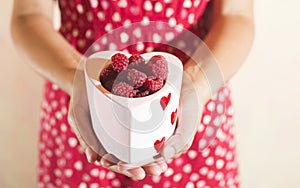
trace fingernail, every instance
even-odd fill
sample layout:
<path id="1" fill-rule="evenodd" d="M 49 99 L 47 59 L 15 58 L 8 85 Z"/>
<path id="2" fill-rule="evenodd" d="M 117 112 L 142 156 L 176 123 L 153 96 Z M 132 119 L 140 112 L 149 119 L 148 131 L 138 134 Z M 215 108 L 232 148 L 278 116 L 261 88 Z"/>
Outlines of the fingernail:
<path id="1" fill-rule="evenodd" d="M 85 152 L 88 162 L 91 162 L 91 154 L 89 150 L 89 148 L 86 148 Z"/>
<path id="2" fill-rule="evenodd" d="M 166 147 L 163 152 L 163 154 L 166 159 L 170 159 L 171 158 L 175 155 L 175 149 L 172 147 Z"/>
<path id="3" fill-rule="evenodd" d="M 166 163 L 163 163 L 162 166 L 162 171 L 164 172 L 168 167 Z"/>
<path id="4" fill-rule="evenodd" d="M 126 171 L 122 172 L 125 173 L 123 174 L 129 177 L 132 177 L 132 174 L 130 172 Z"/>

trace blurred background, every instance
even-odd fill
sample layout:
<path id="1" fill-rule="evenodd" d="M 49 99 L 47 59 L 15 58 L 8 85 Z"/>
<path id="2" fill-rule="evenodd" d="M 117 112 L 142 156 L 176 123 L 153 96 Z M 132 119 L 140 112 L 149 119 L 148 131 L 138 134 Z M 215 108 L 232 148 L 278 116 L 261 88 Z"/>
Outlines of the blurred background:
<path id="1" fill-rule="evenodd" d="M 277 0 L 265 0 L 263 1 L 255 1 L 256 31 L 256 37 L 254 45 L 248 59 L 235 77 L 231 81 L 235 111 L 236 130 L 241 174 L 242 188 L 280 188 L 284 187 L 295 188 L 299 187 L 300 181 L 300 119 L 298 114 L 300 110 L 300 57 L 299 53 L 300 35 L 300 2 L 292 0 L 281 1 Z M 36 187 L 37 147 L 39 120 L 39 112 L 42 96 L 42 86 L 43 80 L 33 72 L 27 64 L 22 61 L 14 50 L 10 36 L 9 27 L 9 21 L 12 5 L 12 0 L 0 0 L 0 84 L 1 88 L 0 93 L 0 188 Z"/>

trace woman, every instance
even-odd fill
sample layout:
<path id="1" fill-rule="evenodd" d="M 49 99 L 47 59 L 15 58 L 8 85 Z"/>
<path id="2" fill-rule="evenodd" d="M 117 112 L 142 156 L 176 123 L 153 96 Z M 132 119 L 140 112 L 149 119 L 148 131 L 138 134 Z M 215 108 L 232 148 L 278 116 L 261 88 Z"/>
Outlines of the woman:
<path id="1" fill-rule="evenodd" d="M 43 187 L 143 187 L 239 187 L 238 174 L 234 142 L 232 131 L 232 110 L 225 111 L 226 119 L 221 126 L 222 133 L 217 136 L 213 145 L 200 154 L 198 150 L 204 130 L 216 117 L 212 115 L 209 120 L 203 117 L 208 114 L 217 110 L 214 106 L 217 106 L 219 101 L 226 101 L 227 109 L 231 109 L 230 93 L 227 86 L 220 88 L 217 97 L 210 99 L 210 88 L 203 71 L 194 61 L 190 60 L 184 63 L 185 74 L 193 83 L 183 85 L 182 91 L 188 91 L 190 86 L 196 89 L 197 97 L 201 104 L 206 104 L 203 109 L 201 123 L 202 128 L 195 132 L 196 128 L 194 124 L 178 125 L 176 133 L 166 143 L 162 151 L 162 156 L 166 159 L 172 158 L 172 162 L 161 161 L 140 167 L 130 168 L 119 163 L 112 163 L 109 159 L 109 153 L 102 157 L 87 145 L 72 121 L 68 122 L 68 108 L 70 99 L 73 100 L 73 80 L 77 65 L 82 60 L 82 55 L 97 38 L 109 31 L 126 23 L 143 21 L 145 17 L 150 21 L 154 20 L 174 23 L 188 28 L 201 22 L 201 19 L 210 19 L 210 27 L 204 41 L 215 56 L 225 81 L 229 80 L 239 68 L 249 52 L 253 38 L 253 23 L 252 0 L 216 0 L 211 3 L 212 10 L 208 17 L 202 17 L 209 2 L 196 0 L 180 0 L 172 1 L 168 0 L 154 1 L 145 0 L 141 1 L 125 0 L 116 1 L 102 0 L 59 0 L 61 15 L 61 27 L 58 33 L 52 26 L 52 14 L 53 0 L 40 1 L 36 0 L 14 0 L 14 7 L 12 19 L 12 35 L 16 45 L 29 61 L 31 67 L 48 80 L 45 85 L 45 98 L 43 102 L 39 149 L 40 153 L 39 177 L 38 186 Z M 202 33 L 203 27 L 192 27 L 191 31 L 197 34 Z M 141 53 L 145 52 L 147 45 L 137 51 Z M 209 65 L 210 60 L 206 59 L 203 65 Z M 95 23 L 104 25 L 101 27 L 95 27 Z M 191 138 L 188 143 L 182 141 Z M 74 107 L 71 101 L 70 110 Z M 101 165 L 94 163 L 99 160 Z M 70 113 L 70 120 L 72 120 L 72 113 Z M 83 157 L 85 152 L 87 160 Z M 159 50 L 160 46 L 154 47 Z"/>

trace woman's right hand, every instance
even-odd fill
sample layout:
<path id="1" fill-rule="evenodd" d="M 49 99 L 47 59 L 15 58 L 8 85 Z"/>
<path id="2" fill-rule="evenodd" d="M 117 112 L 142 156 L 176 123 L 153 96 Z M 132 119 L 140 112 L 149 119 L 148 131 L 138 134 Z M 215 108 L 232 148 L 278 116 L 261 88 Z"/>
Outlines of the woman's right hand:
<path id="1" fill-rule="evenodd" d="M 77 70 L 75 74 L 73 85 L 76 84 L 71 94 L 71 98 L 69 106 L 69 112 L 68 117 L 69 123 L 77 137 L 81 145 L 84 149 L 87 159 L 91 163 L 99 162 L 102 166 L 111 170 L 118 173 L 123 174 L 134 179 L 141 180 L 147 175 L 159 175 L 164 172 L 167 168 L 167 164 L 163 158 L 159 159 L 154 162 L 144 166 L 140 167 L 127 164 L 119 160 L 114 156 L 106 152 L 104 148 L 98 140 L 92 128 L 92 124 L 91 122 L 87 96 L 84 74 L 82 70 Z M 90 139 L 87 142 L 86 138 Z"/>

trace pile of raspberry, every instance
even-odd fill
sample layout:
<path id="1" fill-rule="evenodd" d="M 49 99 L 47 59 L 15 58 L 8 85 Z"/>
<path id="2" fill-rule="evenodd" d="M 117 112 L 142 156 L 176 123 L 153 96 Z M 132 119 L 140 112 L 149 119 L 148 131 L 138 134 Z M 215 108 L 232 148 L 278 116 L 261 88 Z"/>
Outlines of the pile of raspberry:
<path id="1" fill-rule="evenodd" d="M 103 87 L 112 93 L 116 95 L 130 98 L 134 98 L 147 96 L 152 94 L 156 92 L 162 88 L 166 80 L 168 73 L 168 67 L 166 59 L 161 55 L 156 55 L 150 58 L 148 62 L 141 56 L 137 54 L 135 54 L 128 58 L 127 56 L 121 53 L 115 53 L 111 58 L 111 62 L 108 66 L 103 69 L 100 75 L 100 81 Z"/>

